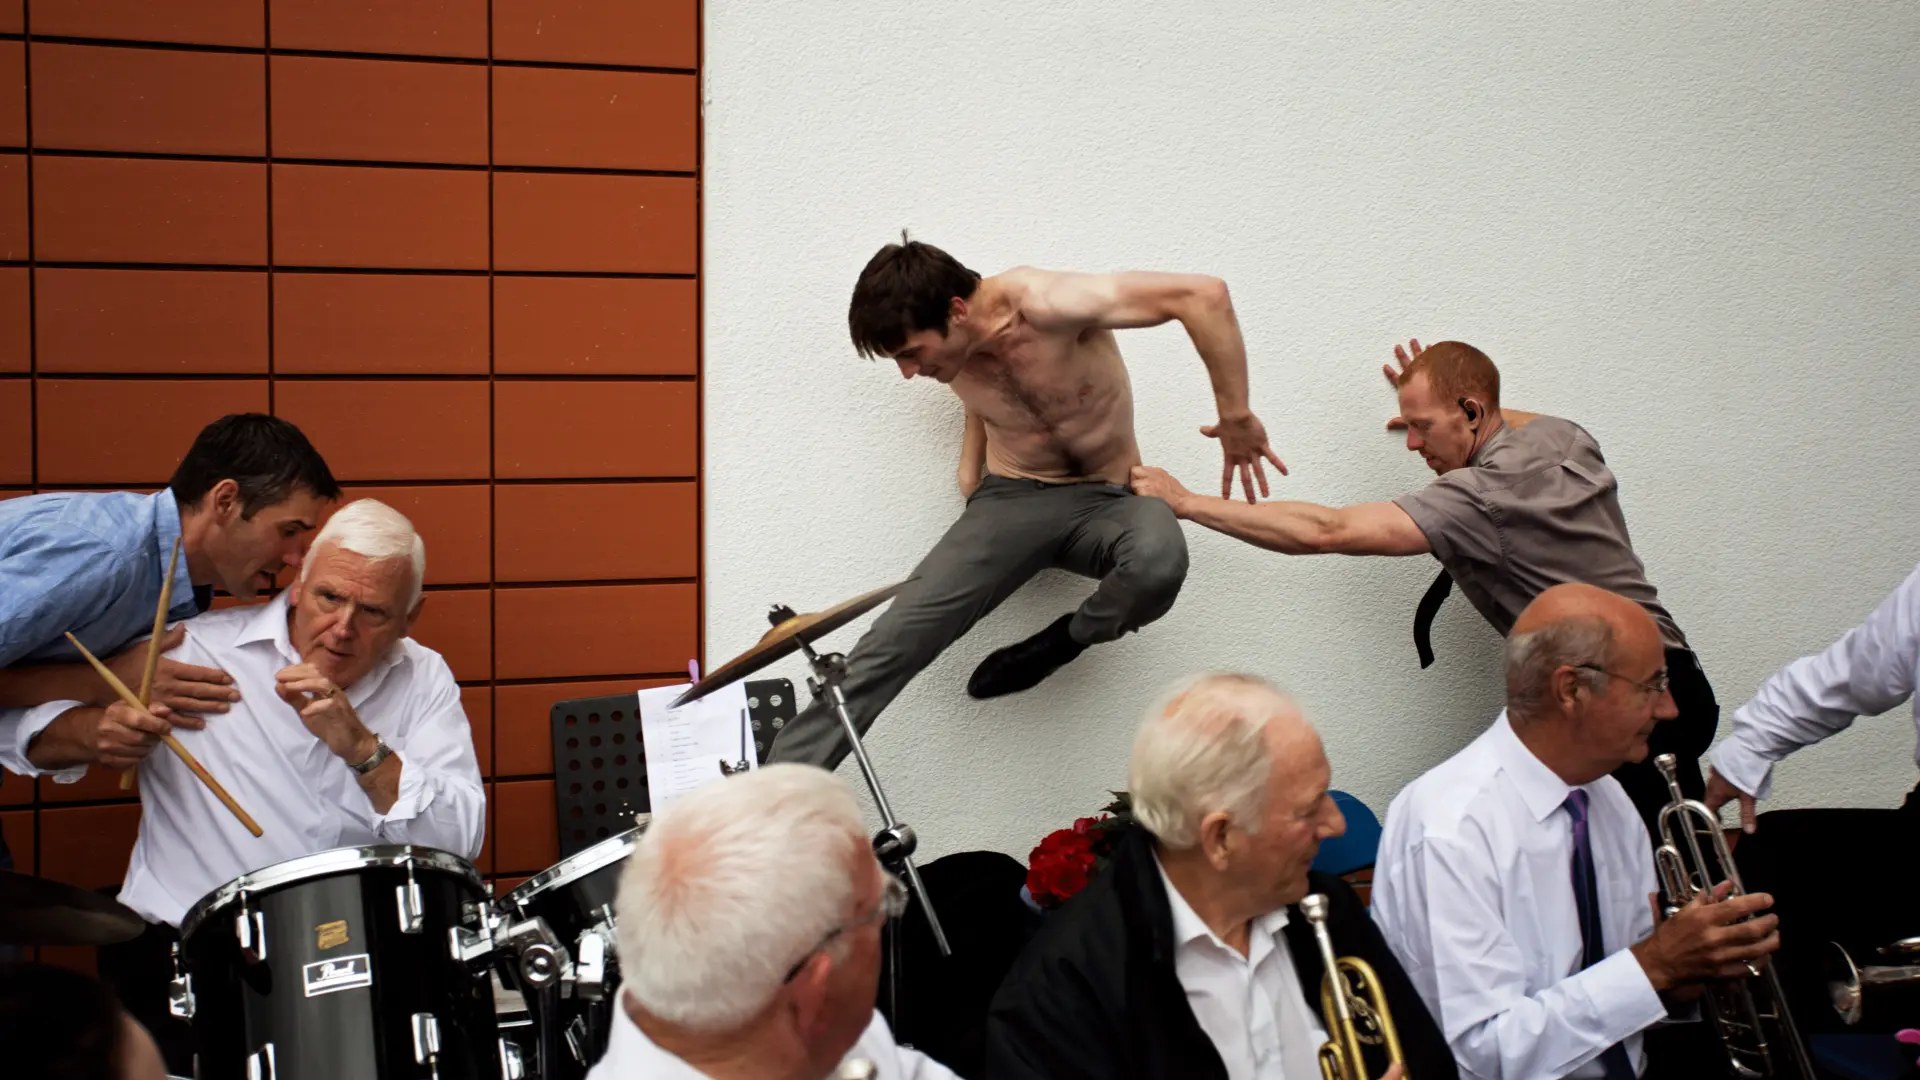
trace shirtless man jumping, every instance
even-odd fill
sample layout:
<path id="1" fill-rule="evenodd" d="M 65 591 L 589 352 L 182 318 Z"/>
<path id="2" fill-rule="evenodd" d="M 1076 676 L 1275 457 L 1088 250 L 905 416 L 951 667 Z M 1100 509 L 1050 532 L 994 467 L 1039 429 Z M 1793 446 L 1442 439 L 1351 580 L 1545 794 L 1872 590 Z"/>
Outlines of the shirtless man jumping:
<path id="1" fill-rule="evenodd" d="M 856 283 L 848 316 L 853 342 L 862 355 L 890 357 L 905 378 L 928 377 L 950 386 L 965 406 L 966 430 L 958 479 L 967 507 L 851 652 L 844 690 L 850 715 L 862 734 L 914 676 L 1038 571 L 1052 566 L 1101 580 L 1092 596 L 1036 634 L 988 655 L 968 682 L 969 695 L 984 699 L 1029 689 L 1087 649 L 1158 619 L 1172 607 L 1188 569 L 1183 532 L 1166 502 L 1132 494 L 1128 478 L 1141 459 L 1133 429 L 1131 387 L 1112 331 L 1180 321 L 1209 372 L 1220 419 L 1200 432 L 1222 442 L 1224 498 L 1237 475 L 1249 502 L 1268 492 L 1263 461 L 1286 473 L 1249 405 L 1246 351 L 1225 283 L 1210 276 L 1163 273 L 1077 274 L 1018 268 L 984 279 L 935 246 L 904 240 L 876 253 Z M 850 749 L 840 725 L 818 701 L 780 731 L 768 758 L 835 767 Z"/>

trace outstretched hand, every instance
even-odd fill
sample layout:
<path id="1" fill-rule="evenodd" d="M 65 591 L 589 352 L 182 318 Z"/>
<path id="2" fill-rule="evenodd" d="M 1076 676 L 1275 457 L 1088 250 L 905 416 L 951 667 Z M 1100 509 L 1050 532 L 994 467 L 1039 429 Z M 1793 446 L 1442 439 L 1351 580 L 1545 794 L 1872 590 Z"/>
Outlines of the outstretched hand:
<path id="1" fill-rule="evenodd" d="M 1405 347 L 1395 344 L 1393 351 L 1396 362 L 1383 365 L 1383 372 L 1390 388 L 1397 393 L 1400 377 L 1408 363 L 1422 352 L 1423 348 L 1417 339 L 1411 339 Z M 1408 426 L 1402 416 L 1394 415 L 1387 421 L 1386 428 L 1389 432 L 1403 430 Z"/>
<path id="2" fill-rule="evenodd" d="M 1234 477 L 1238 474 L 1249 504 L 1256 502 L 1255 481 L 1260 496 L 1268 495 L 1269 489 L 1262 462 L 1269 462 L 1284 476 L 1288 470 L 1270 447 L 1264 426 L 1254 413 L 1249 412 L 1233 420 L 1223 419 L 1215 425 L 1204 426 L 1199 430 L 1205 437 L 1219 439 L 1223 453 L 1222 498 L 1232 498 Z"/>

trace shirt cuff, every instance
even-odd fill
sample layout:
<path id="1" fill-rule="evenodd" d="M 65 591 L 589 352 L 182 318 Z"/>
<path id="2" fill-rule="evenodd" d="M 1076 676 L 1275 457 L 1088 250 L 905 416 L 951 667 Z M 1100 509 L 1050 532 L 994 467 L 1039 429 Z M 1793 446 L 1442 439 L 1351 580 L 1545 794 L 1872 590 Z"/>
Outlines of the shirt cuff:
<path id="1" fill-rule="evenodd" d="M 1610 1046 L 1667 1018 L 1668 1010 L 1630 949 L 1622 949 L 1580 974 Z"/>
<path id="2" fill-rule="evenodd" d="M 73 784 L 85 776 L 87 769 L 85 764 L 51 772 L 39 769 L 31 763 L 27 753 L 31 742 L 65 712 L 85 705 L 77 701 L 54 701 L 28 709 L 11 709 L 0 711 L 0 765 L 22 777 L 51 776 L 56 783 Z"/>
<path id="3" fill-rule="evenodd" d="M 398 748 L 393 753 L 401 759 L 401 776 L 395 801 L 387 812 L 376 819 L 376 826 L 408 821 L 424 813 L 432 804 L 438 788 L 430 782 L 425 769 L 413 762 L 406 760 L 404 755 Z"/>
<path id="4" fill-rule="evenodd" d="M 1710 757 L 1714 770 L 1734 786 L 1758 799 L 1765 799 L 1770 795 L 1772 762 L 1738 740 L 1737 720 L 1735 734 L 1718 744 L 1712 751 Z"/>

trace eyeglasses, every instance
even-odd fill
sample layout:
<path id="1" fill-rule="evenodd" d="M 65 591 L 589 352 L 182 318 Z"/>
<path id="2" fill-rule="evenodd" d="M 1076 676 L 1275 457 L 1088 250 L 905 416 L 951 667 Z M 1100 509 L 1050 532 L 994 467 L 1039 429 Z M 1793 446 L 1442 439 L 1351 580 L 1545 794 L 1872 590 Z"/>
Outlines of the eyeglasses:
<path id="1" fill-rule="evenodd" d="M 840 936 L 880 921 L 892 920 L 903 914 L 907 907 L 909 895 L 906 883 L 889 872 L 883 876 L 883 888 L 880 903 L 870 912 L 856 921 L 840 925 L 829 931 L 788 970 L 782 984 L 791 982 L 811 958 L 826 948 Z"/>
<path id="2" fill-rule="evenodd" d="M 1579 668 L 1592 671 L 1623 680 L 1651 696 L 1658 696 L 1669 691 L 1669 674 L 1667 669 L 1663 667 L 1654 673 L 1646 683 L 1596 665 L 1582 664 Z"/>

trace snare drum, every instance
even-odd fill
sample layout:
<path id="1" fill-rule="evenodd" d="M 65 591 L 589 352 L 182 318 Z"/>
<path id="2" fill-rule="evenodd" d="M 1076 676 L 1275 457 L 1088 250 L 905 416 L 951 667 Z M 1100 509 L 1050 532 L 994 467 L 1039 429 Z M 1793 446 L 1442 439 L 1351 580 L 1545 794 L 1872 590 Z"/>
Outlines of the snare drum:
<path id="1" fill-rule="evenodd" d="M 460 931 L 483 924 L 490 900 L 472 864 L 450 853 L 416 845 L 346 847 L 289 860 L 237 878 L 198 902 L 184 918 L 175 957 L 174 1012 L 192 1021 L 198 1080 L 339 1080 L 343 1078 L 434 1077 L 440 1080 L 495 1080 L 519 1075 L 517 1052 L 499 1041 L 486 952 L 462 952 Z"/>
<path id="2" fill-rule="evenodd" d="M 637 844 L 644 826 L 625 831 L 583 850 L 522 883 L 495 904 L 503 947 L 498 951 L 501 983 L 522 991 L 537 1034 L 538 1053 L 529 1055 L 529 1070 L 541 1080 L 578 1080 L 605 1053 L 619 981 L 613 906 L 623 865 Z"/>

